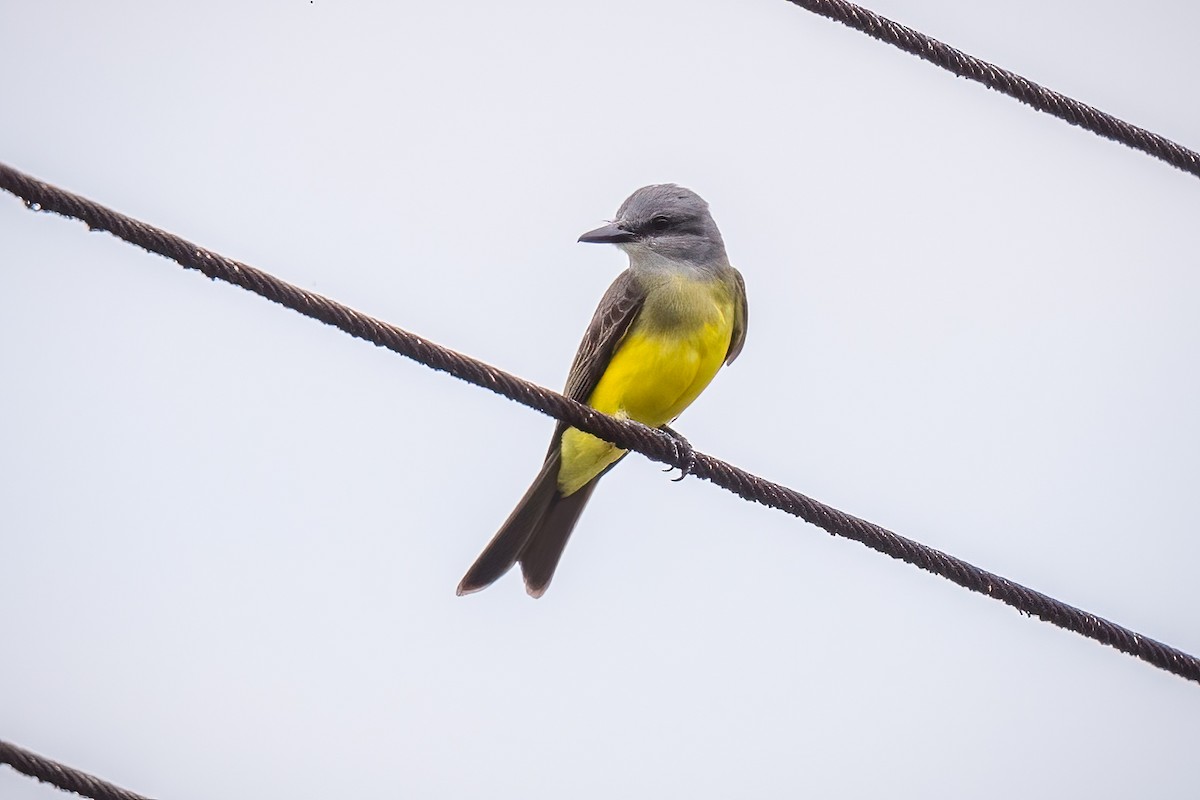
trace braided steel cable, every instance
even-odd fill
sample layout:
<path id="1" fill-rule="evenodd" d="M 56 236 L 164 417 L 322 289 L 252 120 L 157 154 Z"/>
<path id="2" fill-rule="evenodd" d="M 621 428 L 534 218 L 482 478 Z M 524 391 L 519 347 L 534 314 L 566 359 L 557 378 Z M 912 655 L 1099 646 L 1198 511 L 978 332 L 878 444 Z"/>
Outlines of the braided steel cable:
<path id="1" fill-rule="evenodd" d="M 1200 154 L 1158 134 L 1129 123 L 1089 105 L 1040 85 L 1015 73 L 968 54 L 929 36 L 845 0 L 787 0 L 795 5 L 852 28 L 943 68 L 959 76 L 973 80 L 1048 114 L 1159 159 L 1185 172 L 1200 177 Z"/>
<path id="2" fill-rule="evenodd" d="M 145 796 L 122 788 L 89 774 L 62 764 L 0 739 L 0 764 L 6 764 L 21 773 L 65 791 L 69 791 L 94 800 L 151 800 Z"/>
<path id="3" fill-rule="evenodd" d="M 30 209 L 53 212 L 85 222 L 92 230 L 103 230 L 207 276 L 240 286 L 276 303 L 460 379 L 495 392 L 615 444 L 710 481 L 742 497 L 784 511 L 828 531 L 945 578 L 965 588 L 992 597 L 1020 611 L 1115 648 L 1166 671 L 1200 684 L 1200 658 L 1141 634 L 839 510 L 705 454 L 686 451 L 675 437 L 635 422 L 610 417 L 552 391 L 284 281 L 252 267 L 207 250 L 177 236 L 31 177 L 0 163 L 0 187 L 22 198 Z"/>

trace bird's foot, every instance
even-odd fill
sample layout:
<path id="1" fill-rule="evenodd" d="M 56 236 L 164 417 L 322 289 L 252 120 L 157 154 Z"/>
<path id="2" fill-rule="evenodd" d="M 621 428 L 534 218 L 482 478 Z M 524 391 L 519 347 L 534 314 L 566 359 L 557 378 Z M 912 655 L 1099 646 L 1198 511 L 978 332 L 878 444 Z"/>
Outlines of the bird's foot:
<path id="1" fill-rule="evenodd" d="M 667 425 L 663 425 L 659 429 L 670 437 L 676 456 L 684 465 L 680 468 L 680 475 L 672 479 L 675 483 L 681 481 L 690 474 L 696 463 L 696 454 L 694 449 L 686 438 Z M 669 466 L 663 471 L 669 473 L 677 467 Z"/>

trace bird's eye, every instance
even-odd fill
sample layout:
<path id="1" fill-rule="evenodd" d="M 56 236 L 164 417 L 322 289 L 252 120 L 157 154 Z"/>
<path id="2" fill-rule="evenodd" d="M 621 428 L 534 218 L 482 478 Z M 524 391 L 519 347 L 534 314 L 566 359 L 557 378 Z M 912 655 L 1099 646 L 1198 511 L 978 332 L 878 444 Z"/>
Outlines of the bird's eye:
<path id="1" fill-rule="evenodd" d="M 655 215 L 650 221 L 650 229 L 657 231 L 661 231 L 667 229 L 670 225 L 671 221 L 670 218 L 664 215 Z"/>

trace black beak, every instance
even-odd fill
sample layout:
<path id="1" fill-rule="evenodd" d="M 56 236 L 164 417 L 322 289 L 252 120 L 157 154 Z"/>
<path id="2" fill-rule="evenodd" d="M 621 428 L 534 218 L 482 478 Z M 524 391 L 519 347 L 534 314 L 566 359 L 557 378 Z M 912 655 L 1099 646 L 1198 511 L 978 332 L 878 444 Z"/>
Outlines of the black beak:
<path id="1" fill-rule="evenodd" d="M 588 243 L 606 243 L 617 244 L 631 242 L 637 238 L 635 234 L 622 228 L 616 223 L 611 223 L 583 234 L 579 237 L 578 241 Z"/>

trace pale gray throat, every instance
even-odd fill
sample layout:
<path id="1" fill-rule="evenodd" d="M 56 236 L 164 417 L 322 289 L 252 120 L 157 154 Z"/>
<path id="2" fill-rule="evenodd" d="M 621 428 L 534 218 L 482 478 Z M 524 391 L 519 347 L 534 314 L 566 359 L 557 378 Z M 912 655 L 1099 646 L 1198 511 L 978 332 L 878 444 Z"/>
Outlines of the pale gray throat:
<path id="1" fill-rule="evenodd" d="M 632 272 L 648 276 L 690 274 L 698 278 L 717 278 L 731 267 L 722 247 L 717 249 L 713 256 L 702 262 L 669 258 L 638 242 L 632 242 L 617 245 L 629 255 L 629 267 Z"/>

